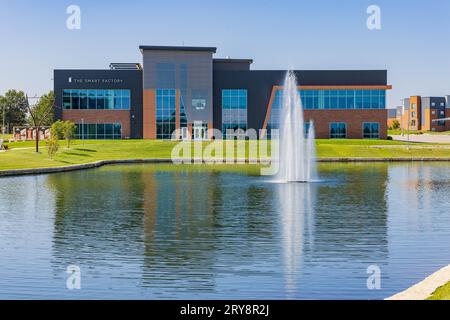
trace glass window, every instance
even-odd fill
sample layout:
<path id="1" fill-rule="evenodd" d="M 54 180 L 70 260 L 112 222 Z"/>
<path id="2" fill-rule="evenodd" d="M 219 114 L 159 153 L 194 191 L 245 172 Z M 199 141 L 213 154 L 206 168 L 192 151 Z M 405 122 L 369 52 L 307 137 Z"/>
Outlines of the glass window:
<path id="1" fill-rule="evenodd" d="M 346 138 L 346 131 L 347 133 L 346 127 L 346 123 L 330 123 L 330 138 L 335 139 L 341 139 Z"/>
<path id="2" fill-rule="evenodd" d="M 80 109 L 80 103 L 79 94 L 79 90 L 71 90 L 71 109 Z"/>
<path id="3" fill-rule="evenodd" d="M 71 90 L 63 90 L 63 109 L 70 109 L 72 108 L 71 99 Z"/>
<path id="4" fill-rule="evenodd" d="M 224 139 L 229 138 L 234 138 L 235 134 L 230 132 L 227 134 L 227 130 L 233 130 L 235 131 L 239 129 L 244 132 L 247 130 L 247 123 L 248 93 L 246 89 L 223 89 L 222 92 L 222 133 Z"/>
<path id="5" fill-rule="evenodd" d="M 122 109 L 122 94 L 120 90 L 114 92 L 114 109 Z"/>
<path id="6" fill-rule="evenodd" d="M 379 137 L 379 123 L 363 123 L 363 138 L 368 139 L 378 139 Z"/>
<path id="7" fill-rule="evenodd" d="M 87 90 L 81 90 L 79 91 L 80 101 L 80 109 L 88 109 L 88 103 L 87 94 Z"/>
<path id="8" fill-rule="evenodd" d="M 89 90 L 88 93 L 88 109 L 96 109 L 96 90 Z"/>
<path id="9" fill-rule="evenodd" d="M 175 131 L 176 127 L 176 105 L 175 101 L 176 97 L 176 89 L 157 89 L 156 92 L 156 119 L 157 139 L 171 139 L 173 131 Z"/>
<path id="10" fill-rule="evenodd" d="M 103 90 L 97 90 L 97 105 L 97 109 L 105 109 L 105 91 Z"/>
<path id="11" fill-rule="evenodd" d="M 105 124 L 102 123 L 98 124 L 76 124 L 76 139 L 95 139 L 99 140 L 110 139 L 121 139 L 121 135 L 122 129 L 120 123 L 112 124 Z"/>
<path id="12" fill-rule="evenodd" d="M 97 109 L 120 110 L 129 110 L 130 108 L 131 95 L 130 90 L 108 90 L 64 89 L 63 92 L 63 109 Z"/>

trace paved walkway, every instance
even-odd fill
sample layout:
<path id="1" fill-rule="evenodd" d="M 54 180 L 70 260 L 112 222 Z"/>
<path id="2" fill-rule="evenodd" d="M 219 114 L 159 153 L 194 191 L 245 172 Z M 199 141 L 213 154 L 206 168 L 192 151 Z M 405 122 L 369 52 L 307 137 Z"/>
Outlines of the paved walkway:
<path id="1" fill-rule="evenodd" d="M 412 134 L 410 135 L 409 136 L 409 141 L 413 142 L 432 143 L 446 143 L 450 144 L 450 135 L 446 134 L 438 135 L 440 134 Z M 395 140 L 402 141 L 408 141 L 408 136 L 405 134 L 404 136 L 400 135 L 394 135 L 391 137 Z"/>
<path id="2" fill-rule="evenodd" d="M 434 291 L 438 288 L 444 285 L 450 281 L 450 265 L 445 267 L 428 277 L 426 279 L 404 291 L 386 299 L 387 300 L 424 300 L 431 296 Z"/>

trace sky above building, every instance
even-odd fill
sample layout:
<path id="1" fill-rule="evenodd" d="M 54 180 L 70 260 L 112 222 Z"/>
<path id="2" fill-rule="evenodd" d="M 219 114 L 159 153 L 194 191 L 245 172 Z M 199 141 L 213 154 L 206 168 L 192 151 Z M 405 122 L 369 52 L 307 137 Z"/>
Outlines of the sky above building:
<path id="1" fill-rule="evenodd" d="M 139 45 L 213 46 L 218 48 L 215 57 L 250 58 L 254 59 L 253 69 L 388 69 L 388 82 L 394 88 L 388 95 L 388 106 L 393 107 L 400 104 L 400 99 L 411 95 L 440 96 L 450 93 L 450 60 L 448 55 L 450 51 L 450 2 L 441 0 L 414 1 L 398 0 L 349 0 L 345 1 L 327 0 L 282 0 L 278 1 L 254 0 L 200 1 L 170 0 L 158 1 L 130 0 L 124 1 L 90 0 L 39 0 L 1 0 L 0 5 L 0 95 L 11 88 L 23 90 L 31 96 L 43 94 L 53 88 L 53 69 L 106 69 L 110 62 L 141 62 Z M 370 30 L 367 26 L 367 8 L 371 5 L 377 5 L 381 10 L 381 30 Z M 69 16 L 66 12 L 69 5 L 78 5 L 81 10 L 81 28 L 73 30 L 67 28 L 66 22 Z"/>

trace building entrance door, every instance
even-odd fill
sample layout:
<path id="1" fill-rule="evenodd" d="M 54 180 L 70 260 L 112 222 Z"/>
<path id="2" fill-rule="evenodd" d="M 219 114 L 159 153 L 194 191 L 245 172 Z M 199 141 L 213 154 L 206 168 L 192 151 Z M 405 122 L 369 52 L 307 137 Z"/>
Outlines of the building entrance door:
<path id="1" fill-rule="evenodd" d="M 200 122 L 194 122 L 193 127 L 193 139 L 196 140 L 205 140 L 206 138 L 206 129 L 202 122 L 198 121 Z"/>
<path id="2" fill-rule="evenodd" d="M 182 127 L 181 130 L 181 139 L 184 140 L 188 140 L 188 128 L 186 127 Z"/>

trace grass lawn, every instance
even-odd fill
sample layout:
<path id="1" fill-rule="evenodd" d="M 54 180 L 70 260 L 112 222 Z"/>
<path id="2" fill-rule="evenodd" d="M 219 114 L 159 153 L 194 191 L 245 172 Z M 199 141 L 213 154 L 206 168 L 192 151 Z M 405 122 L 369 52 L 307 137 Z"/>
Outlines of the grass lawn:
<path id="1" fill-rule="evenodd" d="M 172 149 L 178 142 L 150 140 L 118 140 L 114 141 L 95 140 L 73 142 L 71 148 L 67 150 L 65 141 L 60 141 L 60 149 L 53 160 L 49 159 L 46 148 L 46 141 L 40 142 L 41 152 L 37 155 L 34 151 L 34 141 L 8 143 L 9 150 L 5 152 L 0 152 L 0 170 L 64 166 L 94 162 L 100 160 L 134 159 L 153 158 L 170 158 Z M 367 158 L 434 157 L 450 158 L 450 145 L 412 144 L 409 150 L 406 142 L 383 140 L 337 140 L 319 139 L 316 141 L 317 147 L 317 157 L 322 158 L 334 158 L 338 157 Z M 204 146 L 209 146 L 210 142 L 204 142 Z"/>
<path id="2" fill-rule="evenodd" d="M 0 140 L 2 140 L 2 139 L 6 141 L 6 140 L 13 139 L 13 134 L 8 134 L 2 135 L 0 130 Z"/>
<path id="3" fill-rule="evenodd" d="M 428 131 L 424 131 L 410 130 L 409 133 L 417 135 L 418 134 L 423 134 L 442 135 L 449 135 L 450 133 L 450 131 L 438 132 Z M 389 136 L 396 135 L 400 135 L 402 134 L 402 130 L 400 129 L 394 129 L 392 130 L 388 130 L 388 134 Z M 404 130 L 404 133 L 405 135 L 409 132 L 406 130 Z"/>
<path id="4" fill-rule="evenodd" d="M 450 300 L 450 283 L 447 283 L 447 284 L 437 289 L 427 300 Z"/>

